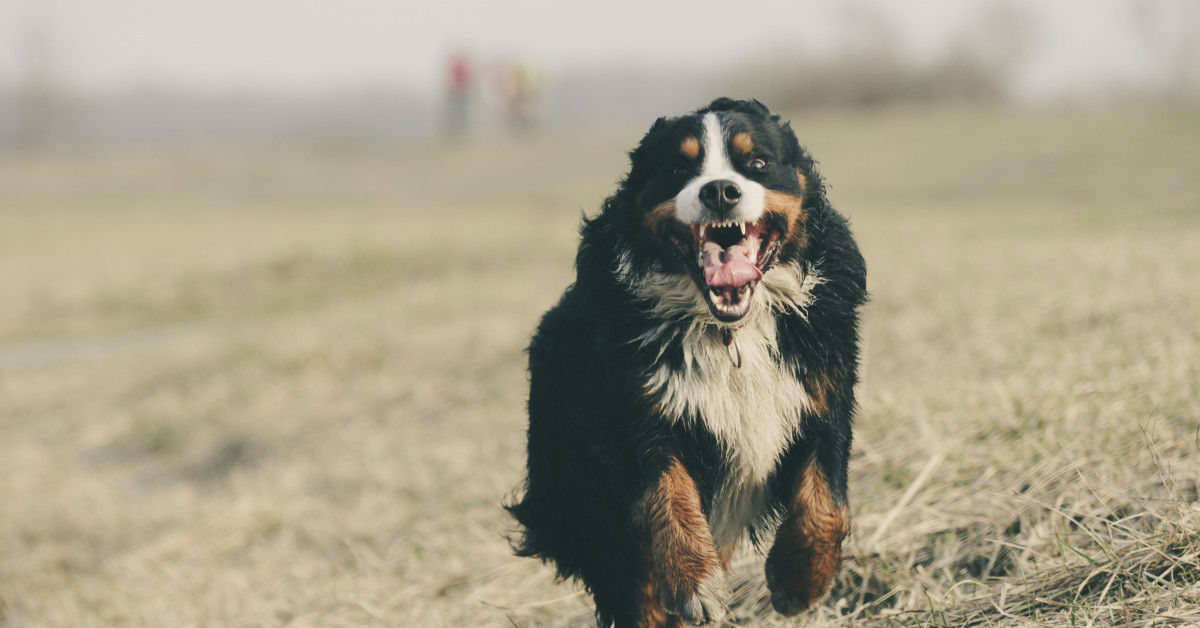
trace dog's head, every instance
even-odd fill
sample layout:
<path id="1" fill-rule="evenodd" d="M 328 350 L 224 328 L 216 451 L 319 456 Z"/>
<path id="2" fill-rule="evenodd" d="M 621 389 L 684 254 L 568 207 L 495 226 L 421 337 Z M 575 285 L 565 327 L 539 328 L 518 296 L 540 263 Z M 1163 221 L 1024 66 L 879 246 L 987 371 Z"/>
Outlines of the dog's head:
<path id="1" fill-rule="evenodd" d="M 807 238 L 807 215 L 804 198 L 811 186 L 819 186 L 811 159 L 800 147 L 791 129 L 758 101 L 739 101 L 723 98 L 691 114 L 674 118 L 659 118 L 631 154 L 631 169 L 618 193 L 605 204 L 630 247 L 631 267 L 690 275 L 713 316 L 728 324 L 742 319 L 753 308 L 756 286 L 774 266 L 800 256 Z"/>

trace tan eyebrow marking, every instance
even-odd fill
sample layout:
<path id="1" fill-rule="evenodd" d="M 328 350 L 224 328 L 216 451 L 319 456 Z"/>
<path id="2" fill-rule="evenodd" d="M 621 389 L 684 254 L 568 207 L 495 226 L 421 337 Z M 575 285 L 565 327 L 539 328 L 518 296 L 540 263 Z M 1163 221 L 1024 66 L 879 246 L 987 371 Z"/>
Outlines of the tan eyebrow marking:
<path id="1" fill-rule="evenodd" d="M 752 138 L 748 132 L 739 132 L 732 139 L 731 145 L 740 155 L 747 155 L 754 149 L 754 143 Z"/>
<path id="2" fill-rule="evenodd" d="M 695 159 L 699 156 L 700 146 L 698 139 L 694 137 L 687 137 L 682 142 L 680 148 L 681 154 L 690 159 Z"/>

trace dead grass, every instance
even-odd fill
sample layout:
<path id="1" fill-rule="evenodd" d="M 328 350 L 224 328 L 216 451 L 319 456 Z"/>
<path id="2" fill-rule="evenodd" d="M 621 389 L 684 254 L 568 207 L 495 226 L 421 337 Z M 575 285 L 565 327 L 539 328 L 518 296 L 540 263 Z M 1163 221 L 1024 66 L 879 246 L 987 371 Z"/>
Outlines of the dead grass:
<path id="1" fill-rule="evenodd" d="M 0 167 L 0 476 L 0 624 L 23 625 L 495 625 L 588 624 L 588 599 L 535 562 L 511 558 L 504 537 L 510 525 L 497 505 L 520 479 L 523 444 L 523 348 L 537 318 L 569 281 L 578 211 L 595 207 L 619 174 L 634 131 L 462 148 L 236 150 L 4 157 Z M 851 472 L 854 528 L 835 593 L 799 623 L 830 625 L 1193 625 L 1200 621 L 1200 296 L 1195 275 L 1200 271 L 1200 113 L 1181 109 L 1075 112 L 944 109 L 807 114 L 794 124 L 824 165 L 835 202 L 851 216 L 871 268 L 862 405 Z M 789 625 L 766 609 L 759 556 L 745 555 L 737 562 L 735 624 Z"/>

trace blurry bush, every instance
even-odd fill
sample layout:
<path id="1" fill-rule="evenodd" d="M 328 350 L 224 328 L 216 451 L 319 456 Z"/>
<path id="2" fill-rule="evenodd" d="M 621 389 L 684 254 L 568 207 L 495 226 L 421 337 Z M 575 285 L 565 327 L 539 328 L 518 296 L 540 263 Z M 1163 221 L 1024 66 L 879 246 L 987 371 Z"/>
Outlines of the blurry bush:
<path id="1" fill-rule="evenodd" d="M 878 12 L 862 6 L 845 14 L 847 25 L 854 29 L 848 45 L 825 51 L 781 51 L 773 55 L 758 55 L 754 61 L 735 68 L 724 77 L 722 87 L 733 94 L 753 94 L 773 107 L 786 110 L 813 107 L 867 107 L 893 103 L 994 102 L 1006 100 L 1012 95 L 1015 72 L 1027 57 L 1037 37 L 1033 21 L 1018 4 L 1002 1 L 987 5 L 947 48 L 927 59 L 916 59 L 901 39 L 897 27 Z"/>
<path id="2" fill-rule="evenodd" d="M 923 103 L 947 101 L 988 102 L 1004 100 L 1009 94 L 1007 77 L 979 56 L 971 54 L 948 55 L 931 63 L 918 64 L 906 58 L 898 49 L 883 44 L 867 48 L 841 52 L 834 56 L 818 59 L 798 57 L 784 58 L 767 64 L 759 63 L 737 70 L 724 80 L 726 91 L 736 94 L 754 94 L 775 108 L 784 110 L 828 106 L 867 107 L 890 103 L 909 102 Z"/>

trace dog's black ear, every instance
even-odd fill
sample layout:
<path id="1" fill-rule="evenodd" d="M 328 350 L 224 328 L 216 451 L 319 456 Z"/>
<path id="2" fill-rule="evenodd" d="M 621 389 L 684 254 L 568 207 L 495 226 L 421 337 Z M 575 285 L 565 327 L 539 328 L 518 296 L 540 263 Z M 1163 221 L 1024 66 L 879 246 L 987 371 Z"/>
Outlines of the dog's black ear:
<path id="1" fill-rule="evenodd" d="M 668 117 L 659 117 L 651 126 L 643 136 L 636 146 L 629 152 L 629 156 L 636 161 L 638 155 L 646 152 L 656 143 L 656 139 L 660 132 L 666 128 L 672 119 Z"/>
<path id="2" fill-rule="evenodd" d="M 677 119 L 667 116 L 657 118 L 638 142 L 628 153 L 630 164 L 630 170 L 622 180 L 617 193 L 605 203 L 605 212 L 613 211 L 627 201 L 640 190 L 648 174 L 648 170 L 655 165 L 655 161 L 649 157 L 663 144 L 665 138 L 669 137 L 670 124 Z"/>
<path id="3" fill-rule="evenodd" d="M 707 111 L 735 111 L 766 118 L 770 118 L 770 111 L 762 102 L 756 99 L 742 100 L 737 100 L 726 97 L 720 97 L 710 103 L 705 109 Z"/>
<path id="4" fill-rule="evenodd" d="M 757 99 L 751 99 L 743 102 L 747 113 L 752 112 L 765 118 L 771 116 L 769 108 L 763 103 Z"/>
<path id="5" fill-rule="evenodd" d="M 654 138 L 662 131 L 666 128 L 673 119 L 669 117 L 658 117 L 655 121 L 643 136 L 639 143 L 638 149 L 651 143 Z"/>
<path id="6" fill-rule="evenodd" d="M 738 101 L 727 97 L 719 97 L 711 102 L 705 109 L 709 111 L 725 111 L 733 109 L 738 105 Z"/>
<path id="7" fill-rule="evenodd" d="M 788 158 L 792 160 L 800 160 L 804 155 L 804 150 L 789 122 L 782 121 L 779 116 L 771 116 L 772 120 L 779 124 L 780 129 L 785 139 Z"/>

